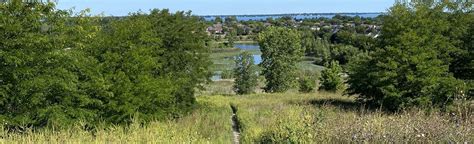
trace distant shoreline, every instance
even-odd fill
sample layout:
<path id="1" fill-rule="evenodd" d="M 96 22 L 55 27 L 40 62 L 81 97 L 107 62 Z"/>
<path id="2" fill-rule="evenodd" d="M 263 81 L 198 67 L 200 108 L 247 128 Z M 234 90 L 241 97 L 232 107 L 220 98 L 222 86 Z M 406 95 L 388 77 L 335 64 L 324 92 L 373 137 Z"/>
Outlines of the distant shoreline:
<path id="1" fill-rule="evenodd" d="M 343 12 L 337 13 L 338 12 L 334 13 L 296 13 L 272 14 L 246 14 L 228 15 L 198 15 L 196 16 L 203 17 L 215 17 L 219 16 L 223 17 L 234 16 L 247 16 L 245 17 L 254 16 L 286 16 L 303 15 L 334 15 L 338 14 L 345 15 L 355 15 L 372 14 L 382 14 L 385 12 Z"/>

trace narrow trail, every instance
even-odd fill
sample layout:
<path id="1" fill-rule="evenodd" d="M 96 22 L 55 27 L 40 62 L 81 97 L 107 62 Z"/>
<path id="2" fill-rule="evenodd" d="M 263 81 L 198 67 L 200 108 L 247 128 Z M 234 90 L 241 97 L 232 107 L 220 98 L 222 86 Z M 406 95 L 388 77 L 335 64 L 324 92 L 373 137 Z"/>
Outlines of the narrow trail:
<path id="1" fill-rule="evenodd" d="M 232 122 L 233 136 L 233 143 L 235 144 L 239 144 L 240 142 L 240 125 L 236 114 L 237 110 L 237 108 L 235 106 L 231 105 L 232 113 L 232 119 L 231 117 Z"/>

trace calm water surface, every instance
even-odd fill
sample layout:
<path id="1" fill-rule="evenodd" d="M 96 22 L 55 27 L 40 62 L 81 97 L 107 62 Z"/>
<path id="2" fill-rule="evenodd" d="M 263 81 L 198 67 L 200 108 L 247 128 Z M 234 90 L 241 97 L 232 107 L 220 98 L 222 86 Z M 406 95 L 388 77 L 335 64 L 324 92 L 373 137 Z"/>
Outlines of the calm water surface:
<path id="1" fill-rule="evenodd" d="M 234 44 L 234 47 L 244 50 L 248 51 L 251 50 L 260 50 L 260 48 L 258 44 L 256 43 L 236 43 L 238 44 Z M 213 77 L 212 75 L 211 80 L 216 81 L 221 80 L 221 75 L 222 71 L 215 71 Z M 254 59 L 255 64 L 260 64 L 262 61 L 261 55 L 257 54 L 253 54 L 255 55 L 252 55 Z"/>

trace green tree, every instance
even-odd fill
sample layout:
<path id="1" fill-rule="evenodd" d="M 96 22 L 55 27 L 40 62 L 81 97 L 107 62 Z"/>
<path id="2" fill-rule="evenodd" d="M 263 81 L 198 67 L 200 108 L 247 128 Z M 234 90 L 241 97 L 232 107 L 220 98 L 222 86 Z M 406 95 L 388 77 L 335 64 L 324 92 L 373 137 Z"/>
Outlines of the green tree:
<path id="1" fill-rule="evenodd" d="M 315 38 L 313 33 L 312 32 L 308 30 L 305 30 L 301 32 L 302 34 L 301 43 L 302 43 L 301 45 L 304 50 L 306 55 L 313 55 L 316 53 L 314 53 L 317 46 L 316 38 Z"/>
<path id="2" fill-rule="evenodd" d="M 196 88 L 200 88 L 200 84 L 207 81 L 210 75 L 208 70 L 209 62 L 208 55 L 208 50 L 205 46 L 205 40 L 208 36 L 200 29 L 204 28 L 204 24 L 196 17 L 192 17 L 190 13 L 178 12 L 174 14 L 170 14 L 168 10 L 152 10 L 149 14 L 135 13 L 124 19 L 111 22 L 109 30 L 102 32 L 99 40 L 95 46 L 91 46 L 89 54 L 95 56 L 100 63 L 102 72 L 106 80 L 106 85 L 111 85 L 106 89 L 111 96 L 104 98 L 104 112 L 103 116 L 107 121 L 115 123 L 126 123 L 131 121 L 131 118 L 137 115 L 143 120 L 163 119 L 170 116 L 177 116 L 192 109 L 195 102 L 194 92 Z"/>
<path id="3" fill-rule="evenodd" d="M 53 4 L 34 3 L 28 4 L 18 1 L 0 4 L 0 31 L 2 32 L 0 44 L 0 120 L 7 123 L 7 127 L 12 126 L 66 126 L 82 120 L 88 124 L 95 124 L 100 122 L 113 123 L 129 123 L 135 115 L 145 121 L 179 116 L 192 109 L 195 103 L 194 91 L 203 83 L 209 81 L 210 73 L 208 69 L 210 63 L 205 42 L 207 35 L 201 30 L 205 27 L 202 21 L 189 13 L 179 12 L 172 14 L 165 10 L 153 10 L 148 14 L 136 13 L 122 19 L 109 19 L 105 22 L 99 18 L 87 16 L 87 11 L 74 15 L 69 11 L 56 10 Z"/>
<path id="4" fill-rule="evenodd" d="M 55 9 L 53 4 L 45 4 L 37 3 L 27 4 L 20 1 L 12 1 L 0 4 L 0 39 L 0 89 L 0 121 L 7 126 L 63 126 L 71 124 L 80 120 L 84 120 L 88 122 L 96 120 L 99 116 L 95 105 L 100 104 L 100 98 L 89 96 L 88 86 L 93 85 L 97 77 L 96 73 L 85 66 L 95 64 L 89 59 L 79 50 L 94 38 L 88 26 L 81 26 L 82 22 L 87 23 L 87 20 L 80 15 L 73 19 L 70 12 Z M 81 39 L 80 42 L 74 39 Z"/>
<path id="5" fill-rule="evenodd" d="M 229 16 L 225 18 L 225 24 L 229 26 L 230 26 L 238 22 L 237 18 L 235 17 L 237 16 Z"/>
<path id="6" fill-rule="evenodd" d="M 354 34 L 352 32 L 345 30 L 341 30 L 331 36 L 330 41 L 333 43 L 340 44 L 344 44 L 349 45 L 353 44 Z"/>
<path id="7" fill-rule="evenodd" d="M 222 23 L 223 21 L 221 17 L 220 16 L 216 16 L 214 21 L 217 25 L 217 23 Z"/>
<path id="8" fill-rule="evenodd" d="M 329 59 L 324 62 L 328 63 L 333 60 L 338 61 L 339 64 L 344 65 L 348 63 L 350 59 L 359 53 L 360 53 L 359 49 L 350 45 L 345 45 L 338 44 L 334 45 L 331 45 L 330 48 L 330 59 Z"/>
<path id="9" fill-rule="evenodd" d="M 252 55 L 248 52 L 243 52 L 237 56 L 235 60 L 236 66 L 234 69 L 235 76 L 235 80 L 233 88 L 236 93 L 241 95 L 242 94 L 248 94 L 253 93 L 258 81 L 257 79 L 258 77 L 256 69 L 256 67 L 254 64 L 254 59 Z"/>
<path id="10" fill-rule="evenodd" d="M 234 47 L 236 36 L 237 34 L 235 29 L 233 28 L 231 29 L 230 29 L 228 33 L 227 32 L 226 37 L 228 41 L 227 46 L 230 47 Z"/>
<path id="11" fill-rule="evenodd" d="M 151 11 L 148 17 L 152 24 L 152 32 L 158 35 L 162 42 L 163 49 L 159 50 L 158 62 L 163 63 L 160 67 L 155 68 L 154 73 L 155 75 L 164 76 L 170 76 L 176 83 L 177 88 L 172 92 L 175 97 L 174 103 L 178 106 L 177 111 L 181 111 L 185 112 L 191 110 L 196 102 L 194 94 L 196 89 L 201 89 L 203 88 L 201 84 L 208 82 L 212 74 L 209 70 L 211 63 L 209 56 L 209 50 L 205 45 L 205 41 L 208 37 L 204 30 L 205 24 L 197 16 L 193 16 L 190 12 L 178 12 L 171 15 L 168 9 L 162 10 L 158 10 L 156 9 Z"/>
<path id="12" fill-rule="evenodd" d="M 414 5 L 414 7 L 398 4 L 391 8 L 388 14 L 383 19 L 383 27 L 381 33 L 380 41 L 376 50 L 368 55 L 358 57 L 349 65 L 349 87 L 348 92 L 351 94 L 357 94 L 359 98 L 372 104 L 385 107 L 385 109 L 395 111 L 406 107 L 415 106 L 444 106 L 452 101 L 459 91 L 456 87 L 461 88 L 460 81 L 455 79 L 448 70 L 451 59 L 450 55 L 459 51 L 455 44 L 456 40 L 454 40 L 448 35 L 451 25 L 447 18 L 449 14 L 444 12 L 445 8 L 444 4 L 431 5 L 423 4 Z"/>
<path id="13" fill-rule="evenodd" d="M 330 47 L 331 49 L 331 45 L 327 40 L 321 39 L 317 39 L 315 45 L 314 49 L 312 50 L 311 50 L 310 54 L 314 55 L 317 59 L 318 58 L 320 59 L 314 62 L 319 65 L 323 65 L 328 62 L 331 61 L 331 52 Z"/>
<path id="14" fill-rule="evenodd" d="M 327 67 L 327 68 L 322 71 L 321 74 L 320 83 L 321 81 L 320 88 L 318 89 L 323 90 L 330 91 L 334 92 L 339 91 L 344 89 L 344 81 L 340 75 L 342 73 L 342 69 L 338 63 L 337 61 L 332 61 Z"/>
<path id="15" fill-rule="evenodd" d="M 266 79 L 266 87 L 264 88 L 266 92 L 283 92 L 289 89 L 294 86 L 296 78 L 296 64 L 301 58 L 303 54 L 303 50 L 301 46 L 301 36 L 298 31 L 285 28 L 277 27 L 270 27 L 263 32 L 259 34 L 258 39 L 260 47 L 262 52 L 262 56 L 263 62 L 260 64 L 263 68 L 263 74 Z"/>

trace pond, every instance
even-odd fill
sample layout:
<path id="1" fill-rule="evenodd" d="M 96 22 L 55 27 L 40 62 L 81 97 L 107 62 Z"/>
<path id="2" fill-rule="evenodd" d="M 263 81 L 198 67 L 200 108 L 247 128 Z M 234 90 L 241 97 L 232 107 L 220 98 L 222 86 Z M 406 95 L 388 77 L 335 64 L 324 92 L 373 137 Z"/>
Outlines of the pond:
<path id="1" fill-rule="evenodd" d="M 260 46 L 256 43 L 237 43 L 233 45 L 235 46 L 234 47 L 241 49 L 241 50 L 250 51 L 260 50 Z M 262 61 L 261 55 L 259 54 L 254 54 L 251 56 L 253 56 L 255 64 L 260 64 Z"/>
<path id="2" fill-rule="evenodd" d="M 260 48 L 258 44 L 256 43 L 237 43 L 233 45 L 235 46 L 234 47 L 238 48 L 242 50 L 259 50 Z"/>
<path id="3" fill-rule="evenodd" d="M 259 45 L 256 43 L 236 43 L 235 45 L 234 43 L 234 47 L 238 48 L 245 51 L 259 51 L 260 49 Z M 222 80 L 221 75 L 222 71 L 215 71 L 212 77 L 211 78 L 212 81 L 217 81 Z M 252 54 L 252 55 L 254 59 L 254 63 L 256 64 L 260 64 L 262 61 L 261 55 L 259 54 Z"/>

